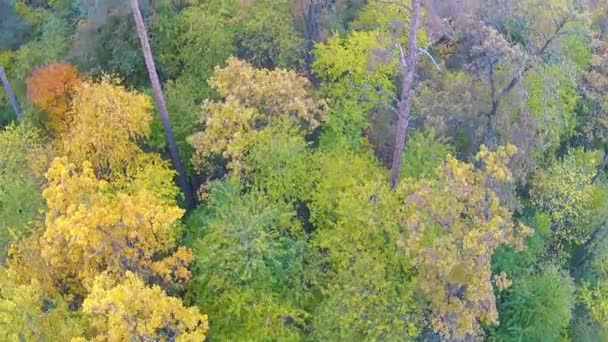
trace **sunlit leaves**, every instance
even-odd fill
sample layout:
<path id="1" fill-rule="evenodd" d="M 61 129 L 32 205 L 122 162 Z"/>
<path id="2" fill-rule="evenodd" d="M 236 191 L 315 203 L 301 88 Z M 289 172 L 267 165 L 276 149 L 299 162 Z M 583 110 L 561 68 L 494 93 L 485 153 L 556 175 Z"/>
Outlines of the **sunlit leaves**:
<path id="1" fill-rule="evenodd" d="M 588 238 L 591 230 L 605 215 L 606 202 L 605 191 L 599 184 L 594 185 L 593 180 L 596 176 L 600 160 L 598 153 L 573 150 L 561 160 L 557 161 L 545 170 L 540 170 L 533 179 L 531 193 L 533 203 L 542 211 L 548 214 L 553 224 L 554 238 L 555 247 L 559 250 L 563 250 L 570 243 L 580 244 L 585 242 Z"/>
<path id="2" fill-rule="evenodd" d="M 45 296 L 37 281 L 25 284 L 19 284 L 12 279 L 7 270 L 0 268 L 0 339 L 5 341 L 54 340 L 61 340 L 68 341 L 72 338 L 83 335 L 86 325 L 86 321 L 81 313 L 69 311 L 67 301 L 58 296 L 53 298 Z"/>
<path id="3" fill-rule="evenodd" d="M 153 265 L 157 260 L 159 254 L 171 252 L 175 245 L 176 225 L 183 211 L 174 205 L 161 202 L 155 195 L 144 188 L 140 189 L 131 194 L 112 191 L 111 184 L 104 180 L 97 179 L 90 163 L 86 162 L 81 167 L 68 163 L 66 158 L 54 160 L 46 176 L 49 183 L 43 193 L 48 209 L 45 221 L 46 229 L 41 238 L 41 254 L 53 275 L 54 281 L 73 284 L 73 291 L 79 292 L 89 287 L 96 276 L 106 271 L 119 275 L 130 269 L 141 274 L 153 274 Z M 187 280 L 189 274 L 179 271 L 175 275 L 185 275 Z"/>
<path id="4" fill-rule="evenodd" d="M 170 341 L 174 340 L 192 342 L 204 340 L 208 329 L 207 316 L 203 314 L 195 307 L 185 307 L 180 299 L 167 296 L 158 285 L 148 286 L 133 273 L 127 272 L 123 281 L 117 282 L 113 278 L 103 274 L 96 278 L 89 295 L 83 303 L 83 312 L 90 314 L 90 333 L 96 341 L 109 341 L 128 340 L 135 338 L 144 340 L 149 339 L 157 341 Z"/>
<path id="5" fill-rule="evenodd" d="M 481 332 L 481 323 L 496 323 L 498 318 L 492 286 L 491 257 L 497 247 L 502 244 L 509 244 L 523 249 L 523 238 L 531 233 L 528 227 L 517 227 L 512 219 L 512 213 L 500 203 L 498 196 L 488 186 L 492 181 L 507 182 L 512 178 L 506 166 L 508 159 L 516 150 L 510 145 L 491 152 L 483 147 L 477 157 L 483 168 L 474 168 L 472 164 L 463 163 L 449 156 L 442 168 L 441 177 L 435 181 L 423 180 L 410 184 L 403 182 L 405 214 L 402 219 L 406 227 L 403 240 L 406 252 L 418 270 L 419 278 L 418 291 L 426 297 L 431 314 L 432 328 L 446 338 L 461 338 L 467 336 L 478 336 Z"/>
<path id="6" fill-rule="evenodd" d="M 315 336 L 320 340 L 403 339 L 416 335 L 418 331 L 415 323 L 420 315 L 413 296 L 415 278 L 410 259 L 406 257 L 402 246 L 400 225 L 401 209 L 399 198 L 389 188 L 386 173 L 372 156 L 354 153 L 344 148 L 315 154 L 317 178 L 310 205 L 311 220 L 315 227 L 312 243 L 319 249 L 326 268 L 323 288 L 325 296 L 323 303 L 317 307 L 313 324 Z"/>
<path id="7" fill-rule="evenodd" d="M 136 141 L 145 137 L 149 134 L 152 104 L 148 97 L 137 92 L 128 90 L 115 79 L 105 77 L 98 83 L 85 83 L 77 89 L 74 95 L 70 114 L 73 120 L 69 130 L 60 137 L 60 152 L 70 157 L 71 161 L 81 163 L 89 160 L 97 170 L 103 169 L 116 170 L 128 164 L 130 160 L 137 156 L 141 151 Z"/>
<path id="8" fill-rule="evenodd" d="M 206 101 L 201 116 L 201 122 L 204 126 L 204 130 L 191 136 L 189 140 L 197 152 L 193 163 L 200 165 L 214 155 L 222 156 L 229 161 L 229 168 L 237 172 L 243 169 L 242 158 L 249 139 L 253 138 L 258 131 L 280 117 L 286 117 L 307 130 L 312 130 L 317 127 L 323 119 L 325 102 L 314 99 L 309 81 L 293 72 L 281 69 L 271 71 L 263 69 L 255 69 L 248 63 L 232 58 L 227 63 L 226 68 L 217 68 L 210 82 L 223 98 L 223 102 Z"/>

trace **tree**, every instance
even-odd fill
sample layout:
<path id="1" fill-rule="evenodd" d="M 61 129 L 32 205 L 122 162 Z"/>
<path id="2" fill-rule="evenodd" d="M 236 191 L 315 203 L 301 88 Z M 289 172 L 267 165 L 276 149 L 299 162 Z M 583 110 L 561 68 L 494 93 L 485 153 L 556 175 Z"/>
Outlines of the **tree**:
<path id="1" fill-rule="evenodd" d="M 313 338 L 321 340 L 410 340 L 419 333 L 422 309 L 415 299 L 416 272 L 413 268 L 412 260 L 406 256 L 401 241 L 402 232 L 401 223 L 403 197 L 390 190 L 387 172 L 370 153 L 355 153 L 344 147 L 317 152 L 314 156 L 315 167 L 313 189 L 308 206 L 310 210 L 310 222 L 314 225 L 311 244 L 318 250 L 322 276 L 322 299 L 315 309 L 313 319 Z"/>
<path id="2" fill-rule="evenodd" d="M 184 306 L 180 299 L 168 296 L 158 285 L 148 286 L 132 272 L 126 272 L 124 280 L 118 282 L 112 277 L 101 275 L 96 278 L 90 293 L 83 303 L 83 312 L 91 315 L 90 334 L 96 340 L 126 340 L 133 339 L 163 341 L 186 341 L 190 342 L 203 341 L 208 330 L 207 315 L 201 314 L 197 308 Z"/>
<path id="3" fill-rule="evenodd" d="M 418 34 L 418 28 L 421 12 L 421 0 L 412 0 L 411 5 L 411 13 L 409 34 L 408 38 L 409 42 L 407 56 L 402 46 L 398 45 L 401 66 L 402 68 L 400 78 L 400 98 L 397 105 L 397 124 L 393 154 L 391 167 L 390 182 L 392 189 L 396 186 L 399 180 L 401 173 L 401 167 L 403 151 L 409 123 L 412 104 L 412 91 L 414 87 L 414 79 L 416 72 L 416 67 L 418 56 L 418 48 L 417 44 Z"/>
<path id="4" fill-rule="evenodd" d="M 3 67 L 0 64 L 0 80 L 2 83 L 3 87 L 10 102 L 16 117 L 17 121 L 21 121 L 21 116 L 22 116 L 19 104 L 17 100 L 10 84 L 7 77 Z"/>
<path id="5" fill-rule="evenodd" d="M 249 142 L 263 128 L 280 118 L 285 117 L 310 132 L 319 126 L 324 117 L 325 101 L 314 99 L 310 82 L 292 71 L 277 69 L 272 71 L 254 68 L 251 64 L 231 57 L 224 68 L 217 68 L 210 82 L 224 100 L 223 102 L 205 101 L 200 120 L 205 129 L 190 136 L 189 141 L 196 151 L 193 161 L 199 168 L 204 168 L 206 163 L 214 156 L 219 156 L 228 160 L 228 168 L 237 175 L 245 166 L 242 163 L 244 152 Z"/>
<path id="6" fill-rule="evenodd" d="M 235 44 L 238 57 L 260 68 L 272 69 L 277 67 L 295 69 L 303 69 L 305 58 L 304 38 L 293 28 L 293 20 L 289 6 L 289 1 L 282 0 L 264 1 L 255 1 L 255 2 L 242 11 L 242 15 L 237 25 Z"/>
<path id="7" fill-rule="evenodd" d="M 509 145 L 492 152 L 483 147 L 476 157 L 482 168 L 477 168 L 448 156 L 438 180 L 429 179 L 410 183 L 403 183 L 398 190 L 405 193 L 403 221 L 406 230 L 399 241 L 405 248 L 404 254 L 410 258 L 418 273 L 417 291 L 424 296 L 429 310 L 431 327 L 446 340 L 474 338 L 482 333 L 481 324 L 496 324 L 498 317 L 492 285 L 491 258 L 497 247 L 503 244 L 512 245 L 519 249 L 524 248 L 523 239 L 532 232 L 527 226 L 516 227 L 510 210 L 501 204 L 498 196 L 489 185 L 493 182 L 507 182 L 511 180 L 511 174 L 506 166 L 509 157 L 515 153 L 515 146 Z"/>
<path id="8" fill-rule="evenodd" d="M 6 341 L 33 340 L 45 340 L 60 339 L 64 341 L 83 335 L 86 325 L 86 320 L 81 313 L 69 310 L 67 301 L 59 296 L 49 297 L 45 295 L 38 282 L 34 281 L 24 284 L 17 283 L 11 276 L 10 271 L 3 268 L 0 271 L 0 338 Z"/>
<path id="9" fill-rule="evenodd" d="M 584 97 L 580 105 L 584 110 L 581 111 L 579 118 L 579 131 L 583 134 L 583 138 L 587 146 L 592 147 L 598 147 L 602 145 L 606 149 L 606 132 L 608 132 L 608 99 L 605 94 L 608 89 L 607 76 L 608 78 L 608 43 L 596 39 L 593 43 L 594 50 L 591 58 L 589 67 L 583 76 L 582 82 L 584 91 Z"/>
<path id="10" fill-rule="evenodd" d="M 242 194 L 243 189 L 237 180 L 211 184 L 204 223 L 190 228 L 200 235 L 193 243 L 193 249 L 196 256 L 195 275 L 188 294 L 198 305 L 209 313 L 212 330 L 209 335 L 211 339 L 238 341 L 262 341 L 266 340 L 297 341 L 302 339 L 307 329 L 309 314 L 306 310 L 313 298 L 316 272 L 310 265 L 315 263 L 312 251 L 307 244 L 303 230 L 296 218 L 294 208 L 284 203 L 274 201 L 256 192 Z"/>
<path id="11" fill-rule="evenodd" d="M 97 1 L 93 0 L 82 0 L 72 5 L 79 17 L 69 55 L 81 70 L 97 75 L 105 73 L 120 74 L 130 86 L 135 84 L 142 85 L 146 80 L 146 73 L 144 61 L 141 57 L 140 48 L 128 2 L 116 0 Z M 160 2 L 143 0 L 142 5 L 144 16 L 151 13 L 151 4 Z"/>
<path id="12" fill-rule="evenodd" d="M 38 217 L 43 204 L 40 194 L 41 179 L 36 172 L 35 164 L 37 158 L 43 157 L 43 150 L 41 144 L 40 132 L 31 125 L 23 122 L 18 126 L 11 125 L 0 131 L 0 148 L 1 152 L 0 159 L 0 259 L 4 259 L 11 243 L 29 233 L 28 223 Z"/>
<path id="13" fill-rule="evenodd" d="M 184 196 L 186 207 L 193 208 L 196 201 L 190 185 L 186 177 L 185 170 L 180 159 L 178 148 L 174 138 L 170 120 L 163 94 L 161 85 L 158 76 L 149 43 L 145 25 L 141 13 L 138 0 L 131 0 L 131 8 L 135 20 L 137 32 L 139 37 L 150 81 L 152 85 L 154 97 L 164 130 L 165 138 L 173 166 L 177 172 L 177 180 Z"/>
<path id="14" fill-rule="evenodd" d="M 29 100 L 48 114 L 49 127 L 58 135 L 65 133 L 72 122 L 69 113 L 72 95 L 81 82 L 78 71 L 75 67 L 68 63 L 64 62 L 54 63 L 35 69 L 26 81 Z"/>
<path id="15" fill-rule="evenodd" d="M 167 285 L 178 284 L 188 279 L 190 274 L 186 267 L 191 260 L 190 251 L 176 248 L 176 237 L 179 220 L 183 213 L 171 197 L 167 198 L 157 197 L 164 192 L 175 195 L 175 190 L 167 189 L 148 189 L 137 182 L 139 177 L 135 176 L 132 187 L 124 187 L 97 178 L 89 161 L 77 166 L 68 162 L 67 158 L 56 158 L 46 174 L 48 185 L 42 193 L 48 207 L 44 223 L 45 229 L 40 239 L 41 258 L 48 268 L 50 279 L 46 279 L 69 293 L 83 294 L 88 292 L 93 284 L 95 277 L 105 272 L 119 278 L 129 270 L 149 280 L 156 280 Z M 170 179 L 170 173 L 158 168 L 149 171 L 143 170 L 143 177 L 154 177 L 159 171 L 161 178 Z"/>
<path id="16" fill-rule="evenodd" d="M 457 14 L 440 30 L 444 35 L 437 47 L 444 50 L 446 72 L 437 79 L 431 77 L 419 87 L 422 95 L 416 102 L 416 108 L 421 112 L 422 121 L 432 118 L 426 127 L 430 127 L 439 122 L 450 130 L 449 136 L 453 138 L 462 154 L 469 158 L 475 154 L 481 144 L 495 148 L 498 144 L 515 143 L 519 151 L 512 161 L 513 173 L 521 184 L 529 173 L 541 162 L 546 151 L 558 148 L 561 141 L 572 137 L 576 123 L 574 112 L 578 96 L 575 83 L 590 57 L 584 23 L 569 2 L 556 2 L 547 7 L 536 1 L 521 0 L 505 2 L 491 2 L 483 6 L 478 2 L 473 4 L 473 8 Z M 451 80 L 458 80 L 458 86 L 453 88 Z"/>
<path id="17" fill-rule="evenodd" d="M 592 237 L 592 232 L 595 227 L 601 226 L 606 218 L 605 211 L 608 203 L 605 195 L 605 186 L 600 183 L 594 185 L 600 159 L 599 152 L 586 152 L 581 149 L 571 151 L 561 159 L 550 165 L 544 170 L 539 170 L 532 179 L 531 199 L 538 210 L 546 213 L 551 220 L 553 233 L 551 251 L 559 254 L 568 253 L 573 246 L 582 245 Z"/>
<path id="18" fill-rule="evenodd" d="M 564 335 L 572 317 L 572 312 L 575 302 L 575 287 L 571 278 L 566 274 L 553 265 L 546 265 L 539 274 L 530 274 L 518 279 L 513 279 L 513 285 L 501 293 L 499 306 L 500 312 L 500 324 L 496 332 L 495 339 L 500 340 L 534 341 L 545 340 L 558 341 Z"/>
<path id="19" fill-rule="evenodd" d="M 368 127 L 368 113 L 378 107 L 383 108 L 391 101 L 393 95 L 396 90 L 393 78 L 397 70 L 396 63 L 388 62 L 384 63 L 375 62 L 372 57 L 377 51 L 387 48 L 378 31 L 353 31 L 346 37 L 336 36 L 332 37 L 324 44 L 317 44 L 314 49 L 315 61 L 312 67 L 314 73 L 322 82 L 320 88 L 323 95 L 329 99 L 328 118 L 323 126 L 323 135 L 321 139 L 325 145 L 343 140 L 347 142 L 352 148 L 361 149 L 364 144 L 363 133 Z"/>
<path id="20" fill-rule="evenodd" d="M 102 174 L 120 174 L 128 165 L 132 164 L 143 152 L 136 141 L 148 136 L 150 131 L 151 113 L 152 106 L 149 97 L 134 91 L 130 91 L 120 84 L 118 80 L 105 76 L 99 83 L 83 82 L 73 93 L 70 112 L 66 114 L 68 126 L 64 126 L 68 129 L 60 136 L 57 142 L 60 153 L 69 157 L 71 161 L 79 163 L 86 161 L 92 162 L 95 169 Z"/>
<path id="21" fill-rule="evenodd" d="M 11 50 L 17 48 L 27 40 L 31 32 L 31 28 L 28 22 L 20 15 L 16 11 L 12 2 L 7 0 L 0 0 L 0 50 Z"/>

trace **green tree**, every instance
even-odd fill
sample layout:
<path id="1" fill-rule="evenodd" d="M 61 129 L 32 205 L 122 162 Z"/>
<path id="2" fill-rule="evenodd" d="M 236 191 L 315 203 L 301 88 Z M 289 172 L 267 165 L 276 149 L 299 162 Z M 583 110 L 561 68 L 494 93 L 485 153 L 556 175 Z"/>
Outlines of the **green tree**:
<path id="1" fill-rule="evenodd" d="M 42 157 L 43 151 L 40 142 L 39 132 L 29 124 L 24 124 L 17 126 L 11 125 L 0 131 L 0 148 L 3 152 L 0 156 L 0 259 L 4 258 L 11 243 L 28 232 L 28 223 L 37 218 L 42 207 L 42 198 L 40 194 L 40 188 L 42 184 L 40 177 L 36 174 L 34 166 L 36 159 Z"/>
<path id="2" fill-rule="evenodd" d="M 530 191 L 532 203 L 541 211 L 547 214 L 552 223 L 552 247 L 557 253 L 570 252 L 573 246 L 584 244 L 591 236 L 592 230 L 604 220 L 607 202 L 605 191 L 605 186 L 600 183 L 595 184 L 600 157 L 598 152 L 586 152 L 581 149 L 571 151 L 565 156 L 543 170 L 539 170 L 532 180 L 532 187 Z"/>
<path id="3" fill-rule="evenodd" d="M 500 341 L 559 341 L 566 336 L 567 327 L 571 319 L 575 300 L 575 287 L 571 278 L 557 267 L 553 265 L 546 265 L 536 274 L 530 274 L 513 280 L 513 285 L 501 294 L 499 303 L 500 315 L 500 324 L 493 339 Z"/>
<path id="4" fill-rule="evenodd" d="M 237 24 L 235 43 L 237 55 L 257 67 L 271 69 L 277 67 L 295 69 L 301 69 L 304 65 L 305 49 L 303 37 L 293 28 L 293 20 L 290 10 L 290 1 L 282 0 L 263 0 L 254 2 L 250 6 L 243 9 Z"/>
<path id="5" fill-rule="evenodd" d="M 265 341 L 270 340 L 299 341 L 304 334 L 309 316 L 305 309 L 314 292 L 315 274 L 309 263 L 314 263 L 314 256 L 307 245 L 304 233 L 295 216 L 295 211 L 286 204 L 269 201 L 257 193 L 244 193 L 238 182 L 228 181 L 213 184 L 209 196 L 208 215 L 201 225 L 188 228 L 199 232 L 199 237 L 192 243 L 196 260 L 194 268 L 195 275 L 188 296 L 210 315 L 210 339 L 244 341 Z"/>

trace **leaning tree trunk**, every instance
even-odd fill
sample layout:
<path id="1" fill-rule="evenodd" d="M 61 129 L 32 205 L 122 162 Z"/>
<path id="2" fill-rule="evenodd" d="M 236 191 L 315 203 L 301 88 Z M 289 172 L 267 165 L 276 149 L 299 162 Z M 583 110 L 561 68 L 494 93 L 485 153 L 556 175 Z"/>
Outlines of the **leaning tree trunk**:
<path id="1" fill-rule="evenodd" d="M 397 185 L 400 177 L 402 158 L 409 123 L 412 104 L 412 95 L 418 55 L 417 36 L 421 5 L 421 0 L 412 0 L 410 28 L 409 33 L 409 49 L 407 57 L 401 45 L 397 45 L 399 50 L 402 69 L 401 76 L 401 92 L 397 110 L 398 114 L 398 119 L 394 145 L 390 177 L 390 182 L 392 189 Z"/>
<path id="2" fill-rule="evenodd" d="M 179 157 L 178 148 L 173 134 L 172 127 L 170 122 L 167 108 L 153 58 L 149 42 L 146 29 L 139 6 L 138 0 L 131 0 L 131 6 L 136 26 L 137 33 L 140 41 L 153 92 L 153 94 L 164 130 L 165 137 L 173 166 L 177 172 L 177 181 L 184 195 L 185 203 L 188 208 L 193 208 L 196 204 L 190 184 L 186 179 L 185 170 Z"/>
<path id="3" fill-rule="evenodd" d="M 4 69 L 0 64 L 0 80 L 2 83 L 3 87 L 12 106 L 16 116 L 17 121 L 21 121 L 22 117 L 19 104 L 16 98 L 11 86 L 5 73 Z"/>

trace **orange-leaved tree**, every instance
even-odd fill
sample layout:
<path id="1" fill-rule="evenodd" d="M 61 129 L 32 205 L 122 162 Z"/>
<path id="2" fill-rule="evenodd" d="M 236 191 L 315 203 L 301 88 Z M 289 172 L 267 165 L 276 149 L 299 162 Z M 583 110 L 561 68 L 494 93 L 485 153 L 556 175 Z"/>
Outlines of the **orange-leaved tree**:
<path id="1" fill-rule="evenodd" d="M 57 62 L 41 67 L 35 69 L 27 80 L 27 93 L 32 103 L 44 111 L 48 114 L 48 124 L 51 129 L 57 133 L 60 134 L 66 131 L 71 121 L 71 117 L 69 112 L 71 97 L 75 90 L 81 82 L 78 70 L 72 65 L 66 62 Z"/>

